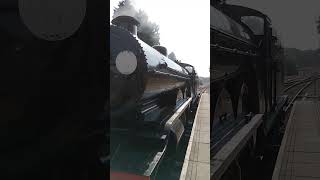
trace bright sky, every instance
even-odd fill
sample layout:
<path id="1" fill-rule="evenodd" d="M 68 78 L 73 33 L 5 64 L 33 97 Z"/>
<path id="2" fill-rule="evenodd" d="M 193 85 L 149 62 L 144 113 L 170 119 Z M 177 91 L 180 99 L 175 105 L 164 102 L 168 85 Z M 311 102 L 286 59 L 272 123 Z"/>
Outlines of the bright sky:
<path id="1" fill-rule="evenodd" d="M 178 59 L 184 62 L 194 65 L 199 76 L 206 77 L 210 76 L 209 70 L 210 64 L 210 1 L 206 0 L 197 1 L 193 0 L 134 0 L 133 3 L 137 9 L 142 9 L 148 14 L 149 20 L 158 24 L 159 25 L 160 39 L 160 44 L 168 49 L 168 54 L 173 51 Z M 114 7 L 118 5 L 119 0 L 110 0 L 110 17 L 112 17 Z"/>
<path id="2" fill-rule="evenodd" d="M 290 47 L 304 50 L 309 49 L 314 49 L 319 48 L 319 35 L 317 34 L 315 21 L 320 14 L 320 0 L 309 0 L 305 1 L 301 0 L 227 0 L 227 3 L 240 5 L 248 7 L 259 10 L 268 15 L 272 20 L 273 25 L 278 31 L 281 37 L 282 42 L 285 47 Z"/>

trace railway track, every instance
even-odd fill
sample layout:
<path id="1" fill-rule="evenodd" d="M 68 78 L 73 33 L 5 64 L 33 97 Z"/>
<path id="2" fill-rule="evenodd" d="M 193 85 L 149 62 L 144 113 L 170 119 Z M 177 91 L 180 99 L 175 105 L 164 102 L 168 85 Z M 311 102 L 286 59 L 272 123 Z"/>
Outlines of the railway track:
<path id="1" fill-rule="evenodd" d="M 320 78 L 320 74 L 319 73 L 315 74 L 314 74 L 307 77 L 300 77 L 302 80 L 294 82 L 293 84 L 287 84 L 287 87 L 283 90 L 283 94 L 287 94 L 289 98 L 288 103 L 283 109 L 284 114 L 285 112 L 285 118 L 281 121 L 283 121 L 282 125 L 280 128 L 280 132 L 284 133 L 285 128 L 288 121 L 291 108 L 295 101 L 302 98 L 302 100 L 318 98 L 319 94 L 317 97 L 316 92 L 316 90 L 313 91 L 315 92 L 309 91 L 313 89 L 309 88 L 313 85 L 316 89 L 319 87 L 316 87 L 317 82 Z"/>
<path id="2" fill-rule="evenodd" d="M 301 95 L 302 93 L 307 91 L 309 87 L 313 84 L 319 79 L 320 79 L 320 74 L 313 74 L 313 75 L 306 77 L 299 81 L 296 80 L 290 84 L 285 84 L 286 88 L 283 91 L 283 93 L 285 93 L 289 95 L 289 103 L 283 108 L 284 112 L 288 112 L 293 104 L 296 100 L 302 97 L 307 98 L 305 97 L 311 98 L 318 97 L 316 96 L 303 96 Z M 314 86 L 316 86 L 315 84 Z"/>
<path id="3" fill-rule="evenodd" d="M 294 102 L 299 96 L 303 91 L 304 93 L 304 90 L 310 86 L 313 82 L 312 81 L 310 82 L 306 82 L 306 84 L 304 84 L 302 88 L 299 89 L 297 93 L 290 98 L 289 101 L 288 105 L 284 107 L 284 112 L 286 112 L 290 109 Z"/>
<path id="4" fill-rule="evenodd" d="M 209 85 L 207 85 L 199 87 L 198 92 L 200 94 L 201 94 L 207 91 L 208 89 L 209 91 Z"/>
<path id="5" fill-rule="evenodd" d="M 287 160 L 283 160 L 283 163 L 279 158 L 283 158 L 287 152 L 282 150 L 282 148 L 286 149 L 288 144 L 286 144 L 286 138 L 290 137 L 289 140 L 290 142 L 294 142 L 290 148 L 295 149 L 295 145 L 297 142 L 295 138 L 296 134 L 291 132 L 290 134 L 295 134 L 294 138 L 290 135 L 288 136 L 288 132 L 292 131 L 296 131 L 296 129 L 291 127 L 293 122 L 298 123 L 299 129 L 303 129 L 304 123 L 308 122 L 308 126 L 313 127 L 312 122 L 310 125 L 308 120 L 318 114 L 312 114 L 310 110 L 312 106 L 307 107 L 310 101 L 316 101 L 320 99 L 320 94 L 318 91 L 320 87 L 319 85 L 320 73 L 314 73 L 313 75 L 309 75 L 309 77 L 305 78 L 299 82 L 297 81 L 287 87 L 288 89 L 286 93 L 288 93 L 290 99 L 288 105 L 284 108 L 285 118 L 281 121 L 283 121 L 282 127 L 280 129 L 282 142 L 280 147 L 279 143 L 279 154 L 277 151 L 276 157 L 278 157 L 275 162 L 274 169 L 276 170 L 273 173 L 272 179 L 279 174 L 278 170 L 280 169 L 278 163 L 282 163 L 281 167 L 288 167 Z M 293 104 L 298 100 L 296 107 L 299 105 L 299 108 L 293 108 Z M 299 161 L 304 161 L 304 164 L 308 164 L 306 160 L 299 158 Z M 287 173 L 282 173 L 282 177 L 286 178 Z M 297 171 L 291 168 L 291 174 L 296 174 L 292 171 Z M 295 163 L 294 160 L 290 161 L 291 165 Z M 299 131 L 299 135 L 303 134 L 302 131 Z M 297 114 L 297 109 L 301 109 Z M 299 166 L 299 168 L 304 169 L 304 167 Z M 292 85 L 297 84 L 296 87 Z M 292 86 L 292 88 L 288 88 L 288 87 Z M 304 115 L 300 114 L 304 112 Z M 310 127 L 309 129 L 306 131 L 310 131 Z M 291 175 L 289 177 L 293 178 Z M 304 138 L 301 140 L 304 141 Z M 310 103 L 313 104 L 314 102 Z"/>
<path id="6" fill-rule="evenodd" d="M 288 79 L 284 82 L 284 85 L 287 86 L 291 84 L 302 80 L 302 77 L 294 77 L 296 78 Z"/>

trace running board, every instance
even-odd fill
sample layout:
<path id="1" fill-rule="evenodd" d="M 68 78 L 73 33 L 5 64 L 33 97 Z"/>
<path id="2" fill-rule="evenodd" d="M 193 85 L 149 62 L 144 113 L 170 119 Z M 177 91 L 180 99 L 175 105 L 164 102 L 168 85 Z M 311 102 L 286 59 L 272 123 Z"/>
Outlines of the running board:
<path id="1" fill-rule="evenodd" d="M 219 180 L 228 168 L 231 163 L 235 160 L 237 156 L 240 152 L 245 146 L 252 136 L 255 142 L 255 136 L 258 128 L 261 124 L 263 120 L 263 114 L 256 114 L 249 123 L 242 127 L 242 129 L 226 144 L 224 146 L 210 161 L 211 161 L 211 180 L 212 178 L 215 180 Z"/>
<path id="2" fill-rule="evenodd" d="M 180 106 L 177 110 L 169 119 L 166 123 L 165 126 L 165 130 L 174 134 L 176 139 L 176 143 L 178 144 L 183 134 L 184 130 L 184 126 L 180 120 L 181 115 L 183 114 L 190 105 L 192 98 L 190 98 Z"/>

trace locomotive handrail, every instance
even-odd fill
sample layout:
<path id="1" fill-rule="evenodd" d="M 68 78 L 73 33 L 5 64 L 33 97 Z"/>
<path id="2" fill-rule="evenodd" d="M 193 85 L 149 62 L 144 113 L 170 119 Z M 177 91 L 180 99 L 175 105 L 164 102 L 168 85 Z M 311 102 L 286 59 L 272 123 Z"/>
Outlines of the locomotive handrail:
<path id="1" fill-rule="evenodd" d="M 222 80 L 228 80 L 235 77 L 235 76 L 239 75 L 240 72 L 230 72 L 232 73 L 227 73 L 223 76 L 217 78 L 211 77 L 209 78 L 211 78 L 210 81 L 211 85 L 213 83 L 215 83 Z"/>
<path id="2" fill-rule="evenodd" d="M 215 154 L 213 158 L 210 158 L 214 160 L 210 162 L 213 167 L 210 171 L 211 175 L 211 179 L 214 179 L 219 180 L 225 172 L 229 166 L 235 159 L 236 157 L 249 141 L 251 137 L 255 137 L 257 130 L 262 123 L 263 121 L 263 114 L 256 114 L 250 121 L 250 122 L 242 127 L 222 148 Z"/>
<path id="3" fill-rule="evenodd" d="M 173 77 L 178 78 L 184 79 L 188 80 L 189 78 L 177 75 L 171 74 L 172 73 L 167 73 L 155 70 L 152 70 L 148 72 L 154 73 L 160 75 L 164 75 Z"/>
<path id="4" fill-rule="evenodd" d="M 237 5 L 225 4 L 223 7 L 223 13 L 227 14 L 228 15 L 233 17 L 231 18 L 238 19 L 239 21 L 239 17 L 246 16 L 254 16 L 262 18 L 266 18 L 267 21 L 271 22 L 270 18 L 268 16 L 261 12 L 257 10 L 250 8 Z"/>
<path id="5" fill-rule="evenodd" d="M 170 118 L 166 123 L 165 126 L 165 130 L 171 130 L 177 122 L 179 117 L 183 114 L 191 102 L 192 98 L 190 97 L 185 103 L 178 108 L 178 109 Z"/>
<path id="6" fill-rule="evenodd" d="M 212 44 L 214 45 L 209 45 L 212 47 L 218 50 L 221 50 L 226 51 L 232 53 L 244 55 L 257 56 L 257 55 L 256 53 L 246 52 L 236 49 L 233 49 L 217 45 L 218 44 Z"/>
<path id="7" fill-rule="evenodd" d="M 252 43 L 247 41 L 247 40 L 237 37 L 236 36 L 231 34 L 227 32 L 222 31 L 218 29 L 211 27 L 210 26 L 211 30 L 212 30 L 225 35 L 229 37 L 235 39 L 233 40 L 241 41 L 241 42 L 251 46 L 254 46 L 256 49 L 257 47 L 256 45 Z"/>

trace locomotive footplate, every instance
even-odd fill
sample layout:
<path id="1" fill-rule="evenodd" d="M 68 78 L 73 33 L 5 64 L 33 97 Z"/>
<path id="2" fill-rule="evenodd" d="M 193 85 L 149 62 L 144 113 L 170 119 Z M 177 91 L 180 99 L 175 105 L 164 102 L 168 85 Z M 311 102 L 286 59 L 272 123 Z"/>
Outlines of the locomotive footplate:
<path id="1" fill-rule="evenodd" d="M 120 135 L 112 136 L 111 140 L 116 142 L 114 143 L 111 142 L 111 154 L 112 154 L 110 162 L 111 168 L 111 177 L 115 177 L 122 176 L 121 179 L 127 179 L 123 176 L 126 176 L 129 180 L 132 175 L 138 176 L 149 178 L 155 176 L 155 170 L 159 165 L 164 156 L 166 149 L 166 138 L 164 135 L 162 138 L 158 139 L 142 138 L 138 139 L 135 137 L 127 138 L 126 134 Z M 117 142 L 121 142 L 120 144 Z"/>
<path id="2" fill-rule="evenodd" d="M 142 179 L 154 179 L 165 155 L 170 153 L 172 149 L 175 149 L 178 145 L 180 140 L 183 135 L 185 127 L 184 128 L 186 122 L 181 121 L 183 115 L 190 105 L 191 101 L 191 97 L 183 100 L 183 102 L 178 104 L 173 114 L 172 114 L 166 119 L 166 123 L 155 126 L 155 122 L 145 122 L 145 123 L 139 124 L 139 127 L 135 127 L 131 129 L 123 129 L 111 128 L 110 143 L 110 157 L 111 177 L 117 179 L 131 179 L 135 178 Z M 150 123 L 154 124 L 150 127 Z M 146 128 L 142 132 L 142 128 Z"/>

